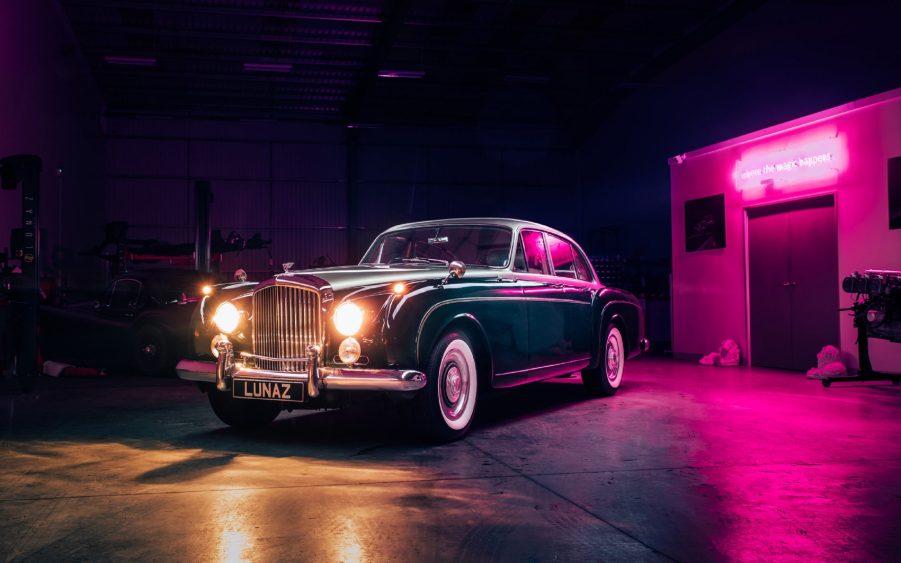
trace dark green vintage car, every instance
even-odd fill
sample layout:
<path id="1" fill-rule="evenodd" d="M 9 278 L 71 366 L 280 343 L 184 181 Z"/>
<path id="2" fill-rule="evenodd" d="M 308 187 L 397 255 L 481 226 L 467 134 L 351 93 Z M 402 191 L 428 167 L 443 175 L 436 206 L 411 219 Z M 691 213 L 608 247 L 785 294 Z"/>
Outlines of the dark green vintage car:
<path id="1" fill-rule="evenodd" d="M 482 218 L 427 221 L 396 226 L 378 236 L 358 265 L 297 271 L 284 264 L 286 272 L 261 283 L 238 283 L 215 287 L 196 311 L 195 348 L 199 358 L 178 363 L 180 378 L 200 382 L 220 420 L 237 428 L 269 424 L 283 409 L 325 407 L 375 391 L 407 400 L 421 427 L 432 437 L 449 441 L 463 436 L 472 424 L 478 395 L 491 389 L 509 387 L 581 371 L 585 388 L 593 395 L 613 395 L 621 384 L 625 360 L 646 349 L 642 310 L 634 295 L 602 285 L 579 246 L 563 233 L 542 225 L 519 220 Z"/>

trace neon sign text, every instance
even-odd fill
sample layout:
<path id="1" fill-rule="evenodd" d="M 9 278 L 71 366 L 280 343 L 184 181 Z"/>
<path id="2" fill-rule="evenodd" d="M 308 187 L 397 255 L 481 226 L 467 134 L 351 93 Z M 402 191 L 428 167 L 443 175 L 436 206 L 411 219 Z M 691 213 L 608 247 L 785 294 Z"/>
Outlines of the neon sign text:
<path id="1" fill-rule="evenodd" d="M 804 139 L 786 143 L 779 147 L 770 147 L 749 151 L 742 155 L 742 159 L 736 162 L 734 176 L 736 187 L 740 190 L 749 190 L 763 187 L 782 188 L 799 185 L 834 181 L 845 166 L 846 156 L 843 139 L 834 135 L 827 138 Z"/>

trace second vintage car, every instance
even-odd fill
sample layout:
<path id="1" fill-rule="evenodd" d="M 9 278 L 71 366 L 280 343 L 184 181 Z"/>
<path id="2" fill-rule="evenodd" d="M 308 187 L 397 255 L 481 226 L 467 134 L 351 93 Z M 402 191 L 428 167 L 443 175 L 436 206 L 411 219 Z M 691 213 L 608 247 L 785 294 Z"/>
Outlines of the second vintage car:
<path id="1" fill-rule="evenodd" d="M 427 221 L 395 226 L 377 237 L 358 265 L 298 271 L 285 264 L 285 272 L 261 283 L 237 283 L 218 287 L 202 302 L 195 315 L 195 358 L 180 362 L 177 369 L 181 378 L 198 382 L 207 393 L 214 412 L 226 424 L 245 428 L 269 424 L 283 409 L 323 407 L 366 393 L 387 393 L 408 402 L 419 428 L 435 439 L 450 440 L 460 438 L 471 428 L 479 395 L 489 389 L 510 387 L 578 372 L 589 394 L 612 395 L 621 385 L 625 360 L 645 351 L 643 313 L 635 296 L 601 284 L 580 247 L 567 235 L 537 223 L 508 219 L 477 218 Z"/>

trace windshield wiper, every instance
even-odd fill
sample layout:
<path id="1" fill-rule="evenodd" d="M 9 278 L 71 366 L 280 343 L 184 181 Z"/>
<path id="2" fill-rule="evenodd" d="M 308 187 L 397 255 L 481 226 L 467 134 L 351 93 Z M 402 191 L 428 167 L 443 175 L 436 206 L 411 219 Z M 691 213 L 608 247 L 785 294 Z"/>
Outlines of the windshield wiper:
<path id="1" fill-rule="evenodd" d="M 390 263 L 418 263 L 439 264 L 447 266 L 449 261 L 441 259 L 418 257 L 414 258 L 395 258 L 390 261 Z"/>

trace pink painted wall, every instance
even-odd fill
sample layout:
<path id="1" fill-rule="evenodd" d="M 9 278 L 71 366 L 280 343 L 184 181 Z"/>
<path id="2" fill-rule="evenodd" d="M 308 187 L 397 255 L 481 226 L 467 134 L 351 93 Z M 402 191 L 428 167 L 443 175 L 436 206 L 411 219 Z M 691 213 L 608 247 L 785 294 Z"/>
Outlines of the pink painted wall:
<path id="1" fill-rule="evenodd" d="M 834 281 L 841 305 L 848 306 L 852 298 L 840 290 L 841 279 L 850 272 L 871 269 L 901 270 L 901 230 L 888 230 L 887 158 L 901 156 L 901 88 L 704 148 L 671 159 L 673 290 L 673 351 L 680 356 L 697 356 L 716 349 L 721 339 L 732 338 L 739 343 L 745 360 L 748 349 L 745 255 L 745 208 L 823 194 L 834 194 L 837 211 L 839 255 L 839 271 Z M 725 193 L 726 219 L 726 248 L 686 253 L 684 207 L 687 200 Z M 832 155 L 830 162 L 815 164 L 805 170 L 776 175 L 773 189 L 747 188 L 752 182 L 736 178 L 736 163 L 741 160 L 746 168 L 762 165 L 768 154 L 776 160 L 786 155 L 805 156 L 823 152 L 824 144 Z M 871 356 L 875 369 L 901 371 L 901 345 L 871 338 Z M 856 335 L 850 317 L 840 314 L 841 342 L 837 344 L 856 368 Z"/>

